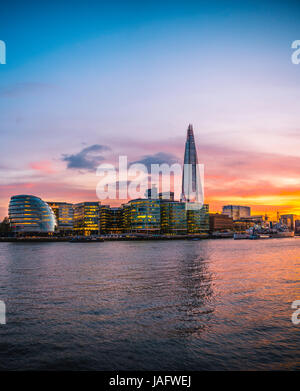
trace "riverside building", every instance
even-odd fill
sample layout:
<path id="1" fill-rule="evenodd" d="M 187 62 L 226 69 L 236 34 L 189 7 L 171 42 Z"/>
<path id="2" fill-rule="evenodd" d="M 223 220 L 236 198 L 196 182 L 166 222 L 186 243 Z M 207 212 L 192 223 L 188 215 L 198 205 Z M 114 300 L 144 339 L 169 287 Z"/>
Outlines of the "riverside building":
<path id="1" fill-rule="evenodd" d="M 100 206 L 99 202 L 83 202 L 74 205 L 74 232 L 78 235 L 90 236 L 91 235 L 99 235 L 99 214 Z"/>
<path id="2" fill-rule="evenodd" d="M 250 217 L 251 213 L 251 208 L 247 206 L 233 205 L 225 205 L 227 206 L 223 206 L 222 211 L 223 214 L 227 215 L 235 220 L 239 220 L 241 218 L 245 218 Z"/>
<path id="3" fill-rule="evenodd" d="M 11 198 L 9 206 L 9 220 L 12 231 L 17 234 L 51 234 L 55 231 L 56 223 L 55 215 L 49 205 L 40 198 L 32 195 L 16 195 Z"/>
<path id="4" fill-rule="evenodd" d="M 73 229 L 74 221 L 74 211 L 73 204 L 65 202 L 47 202 L 53 211 L 56 217 L 57 223 L 57 231 L 61 233 L 68 234 L 72 233 Z"/>
<path id="5" fill-rule="evenodd" d="M 100 205 L 99 208 L 99 228 L 100 234 L 120 234 L 124 231 L 123 216 L 123 208 L 119 207 L 111 207 L 108 205 Z"/>
<path id="6" fill-rule="evenodd" d="M 209 228 L 210 232 L 220 231 L 233 230 L 233 218 L 225 214 L 214 213 L 210 213 L 212 214 L 209 214 Z"/>
<path id="7" fill-rule="evenodd" d="M 186 210 L 185 203 L 177 201 L 171 201 L 165 200 L 167 201 L 161 200 L 161 233 L 174 234 L 172 235 L 181 234 L 187 234 L 187 215 Z"/>
<path id="8" fill-rule="evenodd" d="M 197 234 L 208 233 L 209 229 L 209 206 L 208 204 L 204 204 L 201 209 L 189 210 L 186 211 L 187 215 L 187 233 L 190 234 Z"/>
<path id="9" fill-rule="evenodd" d="M 123 219 L 124 223 L 124 229 L 126 232 L 145 233 L 160 233 L 161 226 L 160 205 L 160 199 L 135 199 L 137 200 L 132 200 L 123 206 L 124 210 L 124 215 Z"/>

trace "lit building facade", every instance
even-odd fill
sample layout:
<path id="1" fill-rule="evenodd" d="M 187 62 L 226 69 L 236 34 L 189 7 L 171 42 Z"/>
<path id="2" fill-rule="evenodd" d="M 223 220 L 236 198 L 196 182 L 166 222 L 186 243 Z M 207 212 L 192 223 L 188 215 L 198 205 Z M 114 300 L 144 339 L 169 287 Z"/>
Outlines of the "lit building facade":
<path id="1" fill-rule="evenodd" d="M 209 206 L 208 204 L 204 204 L 201 209 L 189 210 L 186 211 L 187 215 L 187 232 L 190 234 L 208 233 L 209 231 Z"/>
<path id="2" fill-rule="evenodd" d="M 91 235 L 99 235 L 99 214 L 100 206 L 99 202 L 83 202 L 74 205 L 74 232 L 78 235 L 90 236 Z"/>
<path id="3" fill-rule="evenodd" d="M 9 220 L 12 231 L 18 234 L 37 233 L 47 234 L 55 232 L 56 223 L 56 219 L 52 210 L 48 204 L 38 197 L 30 195 L 19 195 L 11 197 L 9 208 Z"/>
<path id="4" fill-rule="evenodd" d="M 222 213 L 227 215 L 235 220 L 239 220 L 241 218 L 246 218 L 251 216 L 251 208 L 247 206 L 233 205 L 227 205 L 222 207 Z"/>
<path id="5" fill-rule="evenodd" d="M 73 204 L 64 202 L 47 202 L 53 211 L 56 217 L 57 223 L 57 230 L 61 232 L 64 232 L 69 233 L 73 230 L 74 216 L 74 211 Z"/>
<path id="6" fill-rule="evenodd" d="M 123 219 L 124 223 L 124 229 L 128 232 L 153 233 L 159 233 L 160 231 L 161 216 L 160 215 L 160 201 L 156 199 L 136 199 L 128 202 L 128 204 L 124 205 L 124 215 Z"/>
<path id="7" fill-rule="evenodd" d="M 187 234 L 187 213 L 185 203 L 176 201 L 165 201 L 161 200 L 161 233 L 174 234 Z"/>
<path id="8" fill-rule="evenodd" d="M 120 234 L 124 231 L 123 216 L 123 208 L 117 207 L 111 207 L 108 205 L 100 205 L 99 214 L 99 220 L 100 234 Z"/>

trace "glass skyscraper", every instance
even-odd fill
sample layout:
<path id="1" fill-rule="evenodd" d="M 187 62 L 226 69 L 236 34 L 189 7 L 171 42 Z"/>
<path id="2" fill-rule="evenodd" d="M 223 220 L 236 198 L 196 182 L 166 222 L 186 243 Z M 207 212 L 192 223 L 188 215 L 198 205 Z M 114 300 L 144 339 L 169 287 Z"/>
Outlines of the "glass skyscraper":
<path id="1" fill-rule="evenodd" d="M 203 195 L 200 175 L 196 148 L 193 129 L 193 127 L 190 123 L 187 130 L 187 137 L 185 145 L 184 162 L 182 178 L 182 187 L 181 200 L 190 203 L 199 202 L 203 202 Z"/>

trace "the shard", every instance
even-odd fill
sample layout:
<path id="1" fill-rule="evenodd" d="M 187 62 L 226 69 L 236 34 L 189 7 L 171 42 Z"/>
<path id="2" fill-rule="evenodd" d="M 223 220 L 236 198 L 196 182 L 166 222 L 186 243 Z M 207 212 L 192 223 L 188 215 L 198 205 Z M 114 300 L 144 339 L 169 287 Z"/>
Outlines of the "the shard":
<path id="1" fill-rule="evenodd" d="M 184 164 L 182 178 L 182 192 L 181 197 L 182 201 L 189 203 L 195 203 L 203 205 L 203 190 L 201 180 L 201 169 L 198 160 L 193 129 L 193 127 L 190 123 L 187 130 L 187 137 L 185 145 Z"/>

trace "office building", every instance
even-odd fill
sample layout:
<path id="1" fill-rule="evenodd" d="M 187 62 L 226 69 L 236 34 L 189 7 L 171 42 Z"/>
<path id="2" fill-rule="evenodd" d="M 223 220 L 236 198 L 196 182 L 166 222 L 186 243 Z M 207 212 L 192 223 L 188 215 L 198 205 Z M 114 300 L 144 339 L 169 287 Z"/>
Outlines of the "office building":
<path id="1" fill-rule="evenodd" d="M 221 231 L 219 232 L 233 230 L 233 219 L 227 215 L 223 214 L 216 213 L 212 213 L 210 214 L 209 215 L 209 228 L 210 232 Z"/>
<path id="2" fill-rule="evenodd" d="M 159 193 L 159 199 L 161 200 L 165 200 L 174 201 L 174 192 L 170 191 L 171 192 L 163 192 Z"/>
<path id="3" fill-rule="evenodd" d="M 111 207 L 108 205 L 100 205 L 99 210 L 99 222 L 100 234 L 120 234 L 124 231 L 123 218 L 123 208 L 117 207 Z"/>
<path id="4" fill-rule="evenodd" d="M 154 184 L 152 187 L 146 190 L 145 194 L 145 198 L 150 199 L 157 199 L 159 198 L 158 194 L 158 190 L 156 186 Z"/>
<path id="5" fill-rule="evenodd" d="M 241 218 L 245 218 L 250 217 L 251 213 L 251 208 L 247 206 L 231 205 L 227 205 L 222 207 L 222 214 L 228 215 L 230 217 L 234 219 L 232 220 L 238 220 Z"/>
<path id="6" fill-rule="evenodd" d="M 198 163 L 198 160 L 195 142 L 193 128 L 194 127 L 190 124 L 187 131 L 187 137 L 185 145 L 184 162 L 182 178 L 182 189 L 181 200 L 185 202 L 203 202 L 203 196 L 201 180 Z"/>
<path id="7" fill-rule="evenodd" d="M 48 204 L 38 197 L 30 195 L 16 195 L 11 198 L 9 206 L 9 219 L 12 231 L 18 234 L 26 234 L 30 233 L 39 234 L 47 234 L 55 232 L 56 223 L 56 219 L 52 210 Z"/>
<path id="8" fill-rule="evenodd" d="M 53 211 L 56 217 L 57 223 L 57 231 L 61 233 L 69 234 L 71 233 L 73 229 L 74 217 L 74 211 L 73 204 L 65 202 L 47 202 Z"/>
<path id="9" fill-rule="evenodd" d="M 172 234 L 187 234 L 187 215 L 185 205 L 186 204 L 182 202 L 174 201 L 162 200 L 160 205 L 161 209 L 161 233 Z"/>
<path id="10" fill-rule="evenodd" d="M 78 235 L 90 236 L 91 235 L 99 235 L 99 218 L 100 202 L 83 202 L 74 205 L 74 232 Z"/>
<path id="11" fill-rule="evenodd" d="M 136 199 L 128 202 L 124 207 L 124 215 L 123 219 L 124 223 L 124 228 L 127 232 L 148 233 L 160 233 L 160 200 L 156 199 Z"/>
<path id="12" fill-rule="evenodd" d="M 208 233 L 209 231 L 209 206 L 208 204 L 204 204 L 201 209 L 189 210 L 186 211 L 187 215 L 187 232 L 190 234 Z"/>

